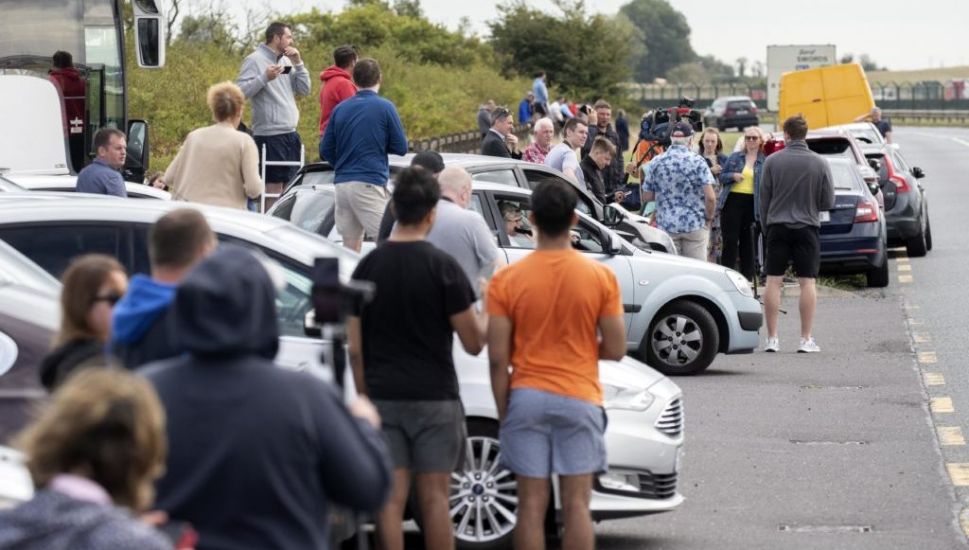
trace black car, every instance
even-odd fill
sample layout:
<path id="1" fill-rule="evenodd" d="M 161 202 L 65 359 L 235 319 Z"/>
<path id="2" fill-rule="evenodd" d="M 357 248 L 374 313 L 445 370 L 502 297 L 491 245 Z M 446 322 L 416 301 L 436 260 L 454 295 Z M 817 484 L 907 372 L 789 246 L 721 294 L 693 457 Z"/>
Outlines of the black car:
<path id="1" fill-rule="evenodd" d="M 905 246 L 909 257 L 924 257 L 932 247 L 932 238 L 927 199 L 921 180 L 925 175 L 921 168 L 909 165 L 897 148 L 889 144 L 864 148 L 865 156 L 870 159 L 877 160 L 879 164 L 879 182 L 884 196 L 888 243 L 891 246 Z"/>
<path id="2" fill-rule="evenodd" d="M 706 111 L 703 118 L 704 126 L 717 128 L 721 132 L 730 127 L 735 127 L 742 132 L 746 127 L 759 125 L 758 110 L 753 100 L 747 96 L 718 97 Z"/>

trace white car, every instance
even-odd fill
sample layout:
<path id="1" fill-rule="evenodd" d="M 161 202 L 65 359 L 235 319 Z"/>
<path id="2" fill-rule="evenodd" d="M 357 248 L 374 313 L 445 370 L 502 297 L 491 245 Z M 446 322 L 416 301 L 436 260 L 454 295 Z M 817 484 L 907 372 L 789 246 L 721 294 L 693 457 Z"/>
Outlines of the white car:
<path id="1" fill-rule="evenodd" d="M 684 500 L 676 488 L 683 438 L 682 392 L 675 384 L 660 373 L 629 357 L 619 362 L 600 361 L 600 373 L 609 417 L 606 440 L 610 471 L 597 478 L 590 511 L 595 520 L 637 516 L 675 510 Z M 123 209 L 114 201 L 98 198 L 0 201 L 0 238 L 52 274 L 60 274 L 71 256 L 91 252 L 113 254 L 131 273 L 148 272 L 147 235 L 150 224 L 165 213 L 188 204 L 163 201 L 128 201 Z M 319 359 L 327 347 L 323 340 L 305 337 L 304 320 L 311 307 L 311 268 L 316 257 L 339 257 L 342 277 L 347 278 L 357 262 L 358 255 L 276 218 L 229 209 L 194 206 L 203 212 L 222 243 L 230 242 L 262 251 L 279 263 L 285 273 L 286 285 L 277 298 L 281 333 L 280 352 L 276 359 L 280 366 L 330 375 Z M 494 467 L 498 456 L 497 423 L 486 355 L 470 356 L 456 346 L 455 359 L 462 399 L 468 420 L 470 460 L 453 477 L 451 506 L 456 535 L 462 546 L 474 548 L 509 539 L 515 522 L 517 491 L 511 473 Z"/>
<path id="2" fill-rule="evenodd" d="M 14 192 L 33 191 L 67 193 L 74 193 L 76 186 L 76 176 L 68 175 L 62 175 L 0 174 L 0 191 L 9 191 Z M 168 192 L 148 185 L 125 181 L 128 198 L 170 200 L 172 196 Z"/>

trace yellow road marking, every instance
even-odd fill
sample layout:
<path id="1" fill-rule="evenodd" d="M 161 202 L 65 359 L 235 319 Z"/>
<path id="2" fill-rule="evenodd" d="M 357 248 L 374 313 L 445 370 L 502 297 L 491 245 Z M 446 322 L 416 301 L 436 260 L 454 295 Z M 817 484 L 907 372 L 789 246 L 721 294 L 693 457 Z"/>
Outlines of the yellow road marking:
<path id="1" fill-rule="evenodd" d="M 969 486 L 969 464 L 965 463 L 947 463 L 946 468 L 954 486 Z"/>
<path id="2" fill-rule="evenodd" d="M 927 372 L 923 374 L 924 382 L 926 386 L 938 386 L 945 385 L 945 381 L 944 377 L 942 373 L 932 372 Z"/>
<path id="3" fill-rule="evenodd" d="M 913 276 L 911 275 L 899 275 L 898 278 L 898 282 L 904 284 L 908 284 L 913 282 Z"/>
<path id="4" fill-rule="evenodd" d="M 913 338 L 914 342 L 919 343 L 927 343 L 932 341 L 931 335 L 925 333 L 914 333 Z"/>
<path id="5" fill-rule="evenodd" d="M 937 357 L 935 352 L 930 351 L 928 352 L 922 352 L 918 353 L 918 362 L 922 364 L 933 364 L 937 363 Z"/>
<path id="6" fill-rule="evenodd" d="M 960 514 L 960 525 L 964 534 L 969 538 L 969 508 L 964 508 Z"/>
<path id="7" fill-rule="evenodd" d="M 910 264 L 907 264 L 903 265 L 898 265 L 896 269 L 900 272 L 911 272 L 912 268 Z"/>
<path id="8" fill-rule="evenodd" d="M 938 397 L 930 399 L 930 408 L 932 413 L 935 414 L 951 413 L 955 412 L 951 397 Z"/>
<path id="9" fill-rule="evenodd" d="M 937 432 L 942 446 L 964 446 L 966 442 L 960 427 L 937 427 Z"/>
<path id="10" fill-rule="evenodd" d="M 901 263 L 906 263 L 910 262 L 910 260 L 907 256 L 903 254 L 904 255 L 900 255 L 896 258 L 896 262 Z"/>

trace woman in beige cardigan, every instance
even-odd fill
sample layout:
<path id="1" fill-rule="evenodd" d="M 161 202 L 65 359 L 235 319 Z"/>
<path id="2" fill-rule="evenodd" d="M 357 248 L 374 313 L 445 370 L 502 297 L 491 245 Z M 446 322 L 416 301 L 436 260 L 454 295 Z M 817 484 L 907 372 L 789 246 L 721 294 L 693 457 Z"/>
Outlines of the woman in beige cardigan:
<path id="1" fill-rule="evenodd" d="M 241 120 L 245 101 L 243 93 L 237 85 L 228 81 L 211 86 L 208 91 L 207 100 L 216 124 L 190 132 L 177 155 L 165 172 L 164 181 L 171 188 L 175 200 L 187 201 L 243 209 L 247 208 L 247 198 L 256 198 L 264 192 L 264 184 L 259 175 L 258 166 L 258 151 L 252 138 L 247 134 L 236 130 Z"/>

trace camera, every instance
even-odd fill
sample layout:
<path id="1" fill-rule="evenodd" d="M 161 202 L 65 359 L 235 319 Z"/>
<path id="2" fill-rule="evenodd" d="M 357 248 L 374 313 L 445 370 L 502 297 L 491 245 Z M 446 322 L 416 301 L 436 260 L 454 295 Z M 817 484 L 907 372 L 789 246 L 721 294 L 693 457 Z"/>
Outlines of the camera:
<path id="1" fill-rule="evenodd" d="M 693 108 L 694 100 L 684 96 L 679 101 L 676 107 L 672 107 L 653 110 L 646 114 L 641 121 L 641 125 L 639 139 L 656 142 L 666 148 L 671 144 L 670 137 L 675 123 L 683 121 L 688 122 L 696 133 L 703 132 L 702 111 Z"/>
<path id="2" fill-rule="evenodd" d="M 312 320 L 307 316 L 306 326 L 308 335 L 321 337 L 325 336 L 332 341 L 332 356 L 333 378 L 342 388 L 346 369 L 343 347 L 346 335 L 345 321 L 348 314 L 358 314 L 361 309 L 374 298 L 376 288 L 374 283 L 363 281 L 340 282 L 339 258 L 317 258 L 311 271 L 312 290 L 311 294 L 313 305 Z"/>

